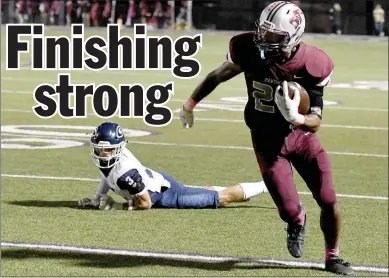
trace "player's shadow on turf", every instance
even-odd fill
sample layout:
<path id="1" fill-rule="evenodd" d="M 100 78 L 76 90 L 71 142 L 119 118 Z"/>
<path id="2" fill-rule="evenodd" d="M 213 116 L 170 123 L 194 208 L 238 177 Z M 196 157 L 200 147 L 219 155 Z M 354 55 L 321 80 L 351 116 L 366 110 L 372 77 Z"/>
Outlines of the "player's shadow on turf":
<path id="1" fill-rule="evenodd" d="M 22 249 L 8 249 L 6 248 L 2 250 L 1 255 L 3 262 L 9 259 L 38 259 L 69 260 L 74 261 L 74 264 L 82 267 L 107 269 L 112 268 L 128 268 L 148 266 L 160 266 L 164 267 L 169 266 L 173 267 L 199 269 L 214 271 L 250 270 L 273 269 L 308 269 L 307 267 L 295 267 L 278 265 L 262 264 L 254 260 L 247 259 L 245 260 L 228 260 L 221 262 L 209 262 L 180 259 L 160 258 L 123 255 L 108 255 L 74 252 L 55 251 Z M 310 267 L 311 270 L 325 271 L 322 268 Z"/>
<path id="2" fill-rule="evenodd" d="M 3 203 L 14 205 L 32 207 L 64 207 L 68 208 L 79 209 L 77 201 L 61 201 L 35 200 L 25 200 L 21 201 L 7 201 Z"/>
<path id="3" fill-rule="evenodd" d="M 274 210 L 277 208 L 275 207 L 265 206 L 249 205 L 236 205 L 232 204 L 230 205 L 229 205 L 225 207 L 221 207 L 220 209 L 225 209 L 242 208 L 247 208 L 264 209 Z"/>
<path id="4" fill-rule="evenodd" d="M 55 201 L 41 200 L 25 200 L 21 201 L 9 201 L 3 202 L 7 204 L 22 206 L 35 207 L 63 207 L 77 209 L 92 209 L 93 211 L 93 208 L 82 208 L 78 207 L 77 201 L 59 201 L 53 200 Z M 241 205 L 236 204 L 236 205 L 232 204 L 232 205 L 221 208 L 220 209 L 244 208 L 250 208 L 267 209 L 271 209 L 273 210 L 277 208 L 273 207 L 260 206 L 245 204 Z"/>

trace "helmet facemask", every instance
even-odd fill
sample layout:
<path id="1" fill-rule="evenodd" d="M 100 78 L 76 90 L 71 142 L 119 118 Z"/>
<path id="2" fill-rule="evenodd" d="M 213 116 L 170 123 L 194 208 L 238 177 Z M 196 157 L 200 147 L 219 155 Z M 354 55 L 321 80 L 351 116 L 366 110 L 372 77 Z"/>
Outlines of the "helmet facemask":
<path id="1" fill-rule="evenodd" d="M 122 142 L 118 144 L 111 144 L 105 141 L 101 141 L 97 144 L 91 143 L 91 152 L 92 158 L 94 162 L 99 168 L 104 169 L 110 168 L 117 164 L 119 162 L 120 156 L 122 153 L 125 143 L 126 142 Z"/>
<path id="2" fill-rule="evenodd" d="M 274 24 L 266 20 L 261 23 L 257 19 L 256 24 L 257 30 L 254 38 L 254 42 L 260 53 L 260 58 L 274 60 L 283 59 L 286 53 L 290 53 L 295 45 L 290 45 L 290 38 L 289 33 L 285 31 L 281 31 L 274 29 Z"/>

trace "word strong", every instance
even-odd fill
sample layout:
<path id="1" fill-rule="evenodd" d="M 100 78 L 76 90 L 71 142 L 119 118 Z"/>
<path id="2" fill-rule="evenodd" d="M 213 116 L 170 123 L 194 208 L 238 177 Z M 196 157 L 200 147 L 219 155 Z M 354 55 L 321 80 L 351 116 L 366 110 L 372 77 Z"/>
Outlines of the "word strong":
<path id="1" fill-rule="evenodd" d="M 202 45 L 202 35 L 190 36 L 181 36 L 174 41 L 168 36 L 147 36 L 146 25 L 142 24 L 135 24 L 133 38 L 128 36 L 121 36 L 119 26 L 115 24 L 108 24 L 106 39 L 100 36 L 94 36 L 84 39 L 84 28 L 82 24 L 72 24 L 70 39 L 66 36 L 44 36 L 44 24 L 7 24 L 7 45 L 6 53 L 7 61 L 7 70 L 19 70 L 21 53 L 29 53 L 32 57 L 32 69 L 37 70 L 82 70 L 86 67 L 91 70 L 171 70 L 174 77 L 186 79 L 196 77 L 202 69 L 200 63 L 193 57 Z"/>
<path id="2" fill-rule="evenodd" d="M 34 98 L 38 105 L 34 106 L 33 110 L 36 115 L 41 118 L 51 118 L 57 113 L 63 118 L 86 118 L 87 114 L 87 99 L 91 97 L 91 103 L 94 114 L 102 118 L 109 118 L 117 115 L 121 118 L 142 118 L 147 125 L 154 126 L 164 126 L 169 124 L 173 118 L 171 109 L 165 106 L 174 90 L 174 86 L 173 82 L 165 84 L 155 84 L 151 85 L 145 90 L 143 86 L 139 84 L 132 84 L 119 85 L 119 93 L 111 84 L 101 84 L 97 86 L 94 84 L 71 84 L 69 74 L 58 74 L 58 84 L 53 85 L 47 84 L 42 84 L 36 87 L 34 93 Z"/>

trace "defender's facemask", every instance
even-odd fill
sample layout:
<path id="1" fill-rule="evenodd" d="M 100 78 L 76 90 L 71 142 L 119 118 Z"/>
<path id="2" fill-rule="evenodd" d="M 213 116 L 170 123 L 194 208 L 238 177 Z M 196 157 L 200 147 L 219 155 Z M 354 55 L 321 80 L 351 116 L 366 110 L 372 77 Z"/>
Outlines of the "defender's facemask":
<path id="1" fill-rule="evenodd" d="M 115 145 L 106 144 L 102 144 L 103 142 L 98 143 L 100 144 L 91 144 L 91 153 L 93 160 L 98 167 L 101 168 L 110 168 L 117 164 L 119 162 L 119 158 L 123 150 L 124 145 L 123 142 L 119 144 Z"/>

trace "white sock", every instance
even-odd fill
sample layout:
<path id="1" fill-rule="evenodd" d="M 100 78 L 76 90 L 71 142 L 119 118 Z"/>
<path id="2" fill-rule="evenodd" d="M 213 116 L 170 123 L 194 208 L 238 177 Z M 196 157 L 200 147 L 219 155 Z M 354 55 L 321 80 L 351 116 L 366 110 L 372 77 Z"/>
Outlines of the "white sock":
<path id="1" fill-rule="evenodd" d="M 226 187 L 218 186 L 211 186 L 215 189 L 213 190 L 220 192 L 218 191 L 222 191 L 226 189 Z"/>
<path id="2" fill-rule="evenodd" d="M 244 199 L 246 200 L 252 197 L 256 196 L 260 194 L 267 193 L 268 191 L 264 182 L 262 180 L 261 182 L 247 183 L 239 183 L 244 193 Z"/>

